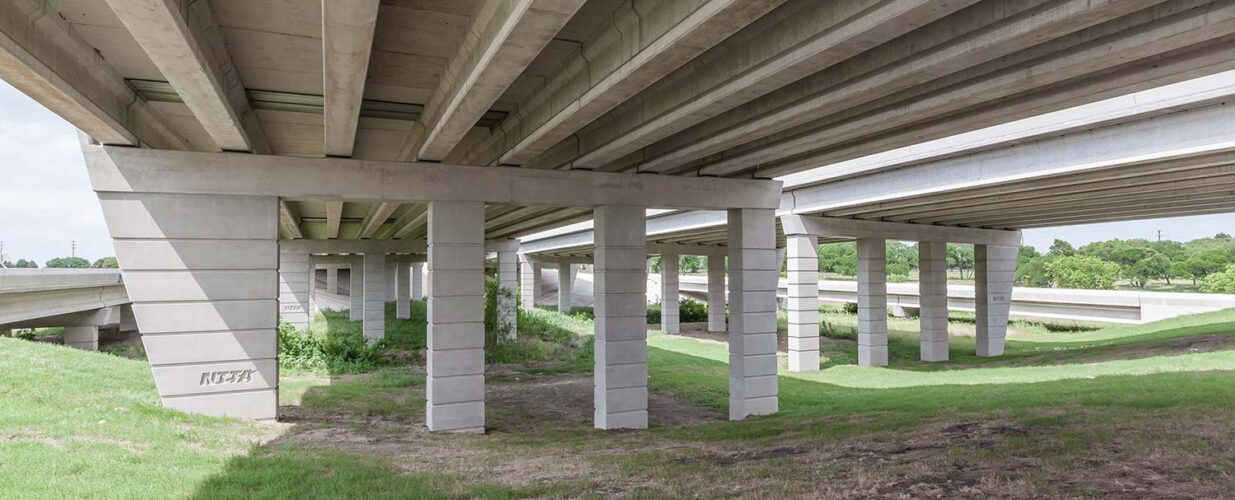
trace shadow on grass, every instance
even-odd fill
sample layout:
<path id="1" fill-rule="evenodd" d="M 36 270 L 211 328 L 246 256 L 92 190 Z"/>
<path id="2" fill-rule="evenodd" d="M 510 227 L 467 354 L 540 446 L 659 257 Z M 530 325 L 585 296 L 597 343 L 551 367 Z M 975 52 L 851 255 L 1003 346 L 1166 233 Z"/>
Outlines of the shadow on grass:
<path id="1" fill-rule="evenodd" d="M 1235 403 L 1235 388 L 1229 371 L 1171 373 L 1135 376 L 1125 375 L 1047 382 L 925 386 L 889 389 L 861 389 L 783 376 L 779 378 L 780 413 L 744 421 L 616 434 L 582 428 L 575 431 L 500 433 L 487 436 L 431 435 L 418 431 L 423 421 L 423 375 L 406 370 L 384 369 L 370 376 L 356 376 L 334 386 L 315 388 L 305 395 L 303 405 L 309 410 L 282 438 L 228 461 L 223 471 L 198 486 L 195 498 L 331 496 L 336 497 L 409 497 L 454 496 L 479 497 L 570 496 L 593 492 L 587 478 L 513 485 L 491 484 L 476 474 L 476 465 L 440 464 L 426 456 L 442 445 L 482 453 L 506 452 L 531 461 L 573 450 L 584 460 L 637 456 L 642 468 L 653 470 L 683 466 L 674 454 L 640 448 L 641 436 L 652 436 L 663 450 L 664 439 L 690 446 L 721 442 L 742 442 L 753 451 L 805 440 L 817 442 L 878 432 L 904 432 L 934 421 L 1007 419 L 1029 428 L 1087 425 L 1094 411 L 1134 418 L 1167 408 L 1182 411 L 1229 407 Z M 649 347 L 650 389 L 724 412 L 728 406 L 728 368 L 722 346 L 706 345 L 695 353 Z M 406 447 L 393 449 L 379 437 L 370 442 L 340 438 L 338 449 L 327 439 L 308 446 L 295 436 L 343 426 L 371 430 L 377 421 L 402 423 L 390 430 L 391 440 L 403 435 Z M 505 409 L 489 406 L 491 417 Z M 427 460 L 438 465 L 423 467 Z"/>

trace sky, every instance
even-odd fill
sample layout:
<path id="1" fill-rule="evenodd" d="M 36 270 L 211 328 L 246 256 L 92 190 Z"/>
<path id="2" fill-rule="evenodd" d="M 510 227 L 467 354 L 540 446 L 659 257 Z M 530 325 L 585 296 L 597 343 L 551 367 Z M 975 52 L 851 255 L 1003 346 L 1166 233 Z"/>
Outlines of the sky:
<path id="1" fill-rule="evenodd" d="M 97 199 L 91 190 L 74 127 L 0 80 L 0 239 L 4 260 L 33 259 L 42 266 L 51 258 L 71 255 L 76 241 L 76 255 L 92 260 L 115 254 Z M 1163 238 L 1181 241 L 1210 236 L 1220 232 L 1235 233 L 1235 214 L 1212 215 L 1026 230 L 1023 242 L 1045 252 L 1055 238 L 1065 239 L 1077 246 L 1098 240 L 1139 238 L 1156 239 L 1161 229 Z"/>

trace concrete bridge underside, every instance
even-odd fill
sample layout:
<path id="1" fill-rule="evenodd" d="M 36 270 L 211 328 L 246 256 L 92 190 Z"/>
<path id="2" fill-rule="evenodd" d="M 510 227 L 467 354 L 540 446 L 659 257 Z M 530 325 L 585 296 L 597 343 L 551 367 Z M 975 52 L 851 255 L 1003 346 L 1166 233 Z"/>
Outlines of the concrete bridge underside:
<path id="1" fill-rule="evenodd" d="M 513 336 L 514 291 L 534 280 L 535 259 L 520 259 L 516 238 L 593 218 L 597 300 L 595 424 L 598 428 L 646 427 L 645 277 L 647 255 L 698 252 L 728 258 L 731 418 L 776 412 L 775 303 L 777 247 L 796 248 L 776 229 L 782 182 L 768 179 L 1235 68 L 1235 0 L 1020 1 L 1006 0 L 817 2 L 812 0 L 474 0 L 454 2 L 167 0 L 0 0 L 0 77 L 80 128 L 90 178 L 100 200 L 164 404 L 187 411 L 265 419 L 277 417 L 277 323 L 307 324 L 310 272 L 323 259 L 349 259 L 365 336 L 377 340 L 385 334 L 377 306 L 388 297 L 392 265 L 396 301 L 412 290 L 410 266 L 425 261 L 429 324 L 427 424 L 434 431 L 484 430 L 483 271 L 486 254 L 497 258 L 502 328 Z M 685 238 L 649 242 L 646 209 L 705 210 L 725 223 Z M 990 249 L 992 339 L 998 338 L 1004 250 Z M 878 359 L 876 327 L 868 358 Z"/>

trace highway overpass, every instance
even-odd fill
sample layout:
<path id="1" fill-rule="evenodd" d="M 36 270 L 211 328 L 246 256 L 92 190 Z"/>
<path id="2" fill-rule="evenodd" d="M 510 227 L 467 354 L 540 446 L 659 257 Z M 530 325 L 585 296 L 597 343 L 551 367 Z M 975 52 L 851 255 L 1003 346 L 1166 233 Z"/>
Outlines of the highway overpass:
<path id="1" fill-rule="evenodd" d="M 923 0 L 824 2 L 809 0 L 556 0 L 413 2 L 74 0 L 0 0 L 0 76 L 80 129 L 85 157 L 143 333 L 176 345 L 147 351 L 165 405 L 187 411 L 265 419 L 277 418 L 277 322 L 307 325 L 313 256 L 361 257 L 364 336 L 375 341 L 385 336 L 379 297 L 387 297 L 387 263 L 427 259 L 429 310 L 427 426 L 433 431 L 484 431 L 483 259 L 496 253 L 500 286 L 514 292 L 536 263 L 518 260 L 520 237 L 594 218 L 598 296 L 595 426 L 602 429 L 647 427 L 644 263 L 650 248 L 644 219 L 647 209 L 723 211 L 726 226 L 681 243 L 704 247 L 724 233 L 730 303 L 730 418 L 738 419 L 777 412 L 775 281 L 781 177 L 1029 117 L 1235 69 L 1235 1 Z M 979 243 L 979 354 L 1000 354 L 1011 284 L 1006 255 L 1020 220 L 1001 218 L 1009 227 L 971 228 L 960 223 L 885 227 L 937 241 L 954 238 Z M 863 302 L 862 364 L 883 364 L 878 286 Z M 797 318 L 793 369 L 810 367 L 808 324 Z M 864 282 L 881 283 L 881 259 L 864 250 Z M 500 325 L 513 336 L 514 300 L 502 300 Z M 199 384 L 218 371 L 249 373 L 228 384 Z M 790 233 L 795 241 L 853 235 Z M 792 260 L 806 261 L 801 245 L 787 244 Z"/>
<path id="2" fill-rule="evenodd" d="M 114 327 L 124 331 L 136 331 L 137 327 L 120 271 L 115 269 L 0 269 L 0 330 L 52 327 L 64 327 L 63 339 L 66 345 L 87 350 L 98 350 L 99 327 Z"/>

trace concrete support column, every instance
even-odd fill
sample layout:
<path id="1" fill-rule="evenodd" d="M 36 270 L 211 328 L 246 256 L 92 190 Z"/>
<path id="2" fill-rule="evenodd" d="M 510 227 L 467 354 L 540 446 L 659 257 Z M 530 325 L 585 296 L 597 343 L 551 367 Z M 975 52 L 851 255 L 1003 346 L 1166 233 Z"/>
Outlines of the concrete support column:
<path id="1" fill-rule="evenodd" d="M 708 330 L 712 332 L 720 332 L 727 331 L 725 309 L 725 262 L 723 257 L 713 255 L 707 257 L 708 267 Z"/>
<path id="2" fill-rule="evenodd" d="M 571 277 L 571 264 L 564 262 L 559 262 L 558 267 L 558 312 L 562 314 L 568 314 L 571 308 L 571 294 L 573 289 Z"/>
<path id="3" fill-rule="evenodd" d="M 397 257 L 392 255 L 386 257 L 385 268 L 385 280 L 386 292 L 385 301 L 394 303 L 397 299 L 397 291 L 398 275 L 397 264 L 395 260 Z"/>
<path id="4" fill-rule="evenodd" d="M 351 257 L 349 273 L 349 300 L 350 306 L 349 319 L 353 321 L 363 321 L 364 299 L 364 260 L 363 256 L 356 255 Z"/>
<path id="5" fill-rule="evenodd" d="M 662 328 L 666 333 L 673 334 L 680 333 L 679 278 L 679 256 L 666 254 L 661 256 L 661 322 Z"/>
<path id="6" fill-rule="evenodd" d="M 776 250 L 776 269 L 778 280 L 782 270 L 788 270 L 785 268 L 787 253 L 787 248 L 783 247 L 778 247 Z M 784 302 L 778 296 L 777 301 L 778 309 L 786 309 L 787 305 L 787 298 Z"/>
<path id="7" fill-rule="evenodd" d="M 278 398 L 277 333 L 280 288 L 277 197 L 98 192 L 100 204 L 111 235 L 124 280 L 159 394 L 165 407 L 192 413 L 254 419 L 276 419 Z M 307 256 L 298 259 L 300 292 L 307 292 Z"/>
<path id="8" fill-rule="evenodd" d="M 387 290 L 386 277 L 387 259 L 385 255 L 380 253 L 368 253 L 363 256 L 364 283 L 363 288 L 364 301 L 362 318 L 363 322 L 362 330 L 365 340 L 371 342 L 384 339 L 385 323 L 385 306 Z"/>
<path id="9" fill-rule="evenodd" d="M 779 265 L 776 261 L 774 209 L 730 209 L 728 213 L 729 283 L 730 288 L 729 301 L 730 312 L 729 331 L 729 416 L 731 420 L 743 420 L 749 416 L 771 414 L 778 411 L 776 291 Z"/>
<path id="10" fill-rule="evenodd" d="M 975 291 L 977 356 L 998 356 L 1004 353 L 1006 334 L 1018 249 L 1014 246 L 984 245 L 975 245 Z"/>
<path id="11" fill-rule="evenodd" d="M 857 240 L 858 278 L 858 366 L 884 366 L 888 365 L 886 274 L 886 254 L 885 241 L 881 238 L 862 238 Z"/>
<path id="12" fill-rule="evenodd" d="M 644 208 L 628 206 L 601 206 L 594 209 L 595 247 L 594 267 L 595 303 L 594 426 L 599 429 L 647 428 L 648 420 L 646 319 L 647 303 L 646 232 Z"/>
<path id="13" fill-rule="evenodd" d="M 533 310 L 535 307 L 535 299 L 540 287 L 540 276 L 536 264 L 529 260 L 525 256 L 521 256 L 520 267 L 520 300 L 522 309 L 527 310 Z"/>
<path id="14" fill-rule="evenodd" d="M 120 316 L 119 327 L 119 332 L 138 332 L 138 328 L 131 304 L 121 305 L 119 309 Z"/>
<path id="15" fill-rule="evenodd" d="M 485 300 L 484 293 L 484 204 L 480 202 L 456 201 L 435 201 L 428 204 L 428 243 L 429 261 L 427 383 L 426 423 L 430 431 L 470 432 L 483 433 L 485 424 L 484 349 L 485 332 L 484 319 Z"/>
<path id="16" fill-rule="evenodd" d="M 64 345 L 83 350 L 94 351 L 98 351 L 98 326 L 69 326 L 64 328 L 63 333 Z"/>
<path id="17" fill-rule="evenodd" d="M 519 284 L 518 280 L 519 268 L 518 255 L 515 250 L 498 250 L 497 255 L 497 273 L 498 293 L 496 299 L 496 310 L 497 329 L 500 334 L 512 340 L 517 337 L 517 316 L 516 295 Z"/>
<path id="18" fill-rule="evenodd" d="M 948 314 L 946 241 L 925 241 L 919 243 L 919 278 L 920 360 L 930 362 L 947 361 L 949 356 L 948 347 Z"/>
<path id="19" fill-rule="evenodd" d="M 308 281 L 308 306 L 307 310 L 309 323 L 311 323 L 317 312 L 316 298 L 317 300 L 317 269 L 314 257 L 310 256 L 309 274 Z"/>
<path id="20" fill-rule="evenodd" d="M 310 282 L 314 272 L 309 254 L 304 252 L 296 252 L 280 251 L 278 267 L 279 293 L 278 297 L 279 305 L 279 321 L 290 324 L 298 330 L 307 330 L 310 317 Z"/>
<path id="21" fill-rule="evenodd" d="M 339 267 L 333 266 L 326 269 L 326 292 L 332 294 L 339 294 L 338 278 L 339 272 Z"/>
<path id="22" fill-rule="evenodd" d="M 425 288 L 424 283 L 424 267 L 422 263 L 413 263 L 411 270 L 411 291 L 413 300 L 419 300 L 423 299 L 425 295 L 424 292 Z"/>
<path id="23" fill-rule="evenodd" d="M 819 369 L 820 358 L 818 280 L 818 241 L 815 235 L 787 235 L 787 288 L 788 354 L 789 372 L 815 371 Z"/>
<path id="24" fill-rule="evenodd" d="M 404 260 L 396 263 L 397 276 L 396 291 L 396 318 L 401 319 L 411 319 L 411 288 L 410 278 L 411 268 L 410 263 Z"/>

